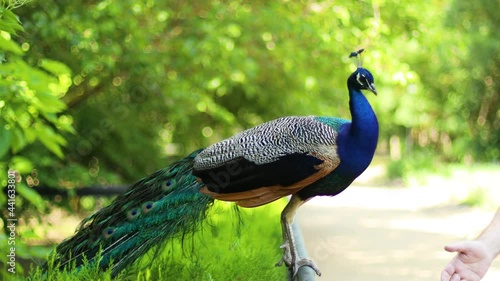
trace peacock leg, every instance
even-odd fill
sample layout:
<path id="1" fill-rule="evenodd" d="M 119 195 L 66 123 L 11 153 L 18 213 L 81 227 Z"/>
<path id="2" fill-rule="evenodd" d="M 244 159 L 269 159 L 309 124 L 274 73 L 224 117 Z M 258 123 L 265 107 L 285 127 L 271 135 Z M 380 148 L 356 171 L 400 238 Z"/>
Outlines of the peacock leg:
<path id="1" fill-rule="evenodd" d="M 306 202 L 295 195 L 292 195 L 291 199 L 284 209 L 281 214 L 281 220 L 283 240 L 285 242 L 280 246 L 284 251 L 283 257 L 275 266 L 280 266 L 284 263 L 292 272 L 295 277 L 300 267 L 307 266 L 311 268 L 315 271 L 318 276 L 321 276 L 321 272 L 317 266 L 312 260 L 305 258 L 300 258 L 295 244 L 295 239 L 293 234 L 292 225 L 295 214 L 297 209 Z"/>

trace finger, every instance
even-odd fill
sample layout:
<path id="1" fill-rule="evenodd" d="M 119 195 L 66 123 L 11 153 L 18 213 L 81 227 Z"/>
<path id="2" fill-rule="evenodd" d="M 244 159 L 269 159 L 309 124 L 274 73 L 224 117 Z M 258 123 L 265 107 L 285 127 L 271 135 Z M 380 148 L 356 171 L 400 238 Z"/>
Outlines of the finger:
<path id="1" fill-rule="evenodd" d="M 446 251 L 451 252 L 464 252 L 468 250 L 470 248 L 468 247 L 466 242 L 461 242 L 459 243 L 458 243 L 450 245 L 446 245 L 444 248 Z"/>
<path id="2" fill-rule="evenodd" d="M 461 279 L 461 277 L 456 273 L 452 275 L 450 279 L 450 281 L 460 281 Z"/>
<path id="3" fill-rule="evenodd" d="M 455 273 L 455 269 L 453 265 L 450 263 L 448 264 L 447 264 L 443 271 L 441 273 L 441 281 L 447 281 L 451 280 L 451 276 Z"/>
<path id="4" fill-rule="evenodd" d="M 450 273 L 445 270 L 441 272 L 441 281 L 449 281 L 451 277 Z"/>

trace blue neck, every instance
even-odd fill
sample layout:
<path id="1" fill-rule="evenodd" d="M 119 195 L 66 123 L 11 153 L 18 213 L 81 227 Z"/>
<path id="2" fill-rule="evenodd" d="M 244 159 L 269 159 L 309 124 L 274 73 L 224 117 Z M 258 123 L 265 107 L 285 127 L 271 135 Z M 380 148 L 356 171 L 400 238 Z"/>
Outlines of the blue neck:
<path id="1" fill-rule="evenodd" d="M 341 163 L 337 169 L 340 174 L 349 177 L 353 180 L 365 170 L 371 162 L 377 145 L 379 130 L 379 125 L 375 113 L 361 90 L 355 89 L 349 86 L 350 110 L 352 118 L 352 122 L 344 125 L 339 132 L 338 147 L 338 151 Z"/>
<path id="2" fill-rule="evenodd" d="M 350 136 L 357 138 L 363 143 L 368 146 L 375 148 L 377 144 L 379 128 L 377 118 L 372 108 L 364 94 L 360 90 L 349 88 L 350 106 L 350 110 L 352 118 L 352 124 L 350 130 Z"/>

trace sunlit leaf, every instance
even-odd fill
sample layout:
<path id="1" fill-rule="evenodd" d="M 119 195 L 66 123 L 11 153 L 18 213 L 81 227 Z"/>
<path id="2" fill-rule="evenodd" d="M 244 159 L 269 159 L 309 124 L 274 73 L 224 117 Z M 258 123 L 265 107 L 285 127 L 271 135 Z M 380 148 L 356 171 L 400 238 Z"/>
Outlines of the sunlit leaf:
<path id="1" fill-rule="evenodd" d="M 29 173 L 33 168 L 33 164 L 28 158 L 20 156 L 13 156 L 11 160 L 11 166 L 10 168 L 17 171 L 22 174 Z"/>
<path id="2" fill-rule="evenodd" d="M 40 125 L 38 128 L 38 138 L 46 148 L 47 148 L 52 152 L 58 156 L 58 157 L 63 158 L 63 154 L 60 146 L 65 144 L 65 140 L 59 135 L 54 132 L 52 128 L 49 127 L 44 125 Z"/>
<path id="3" fill-rule="evenodd" d="M 18 192 L 21 196 L 27 200 L 32 204 L 40 211 L 45 207 L 45 203 L 42 197 L 32 188 L 23 183 L 16 185 L 16 192 Z"/>
<path id="4" fill-rule="evenodd" d="M 4 50 L 5 51 L 13 53 L 17 55 L 21 55 L 24 53 L 20 46 L 15 42 L 9 39 L 7 39 L 3 36 L 0 33 L 0 49 Z"/>
<path id="5" fill-rule="evenodd" d="M 11 34 L 16 34 L 16 31 L 22 31 L 24 30 L 17 17 L 11 10 L 5 9 L 1 8 L 3 9 L 0 9 L 0 30 L 6 31 L 7 32 Z"/>
<path id="6" fill-rule="evenodd" d="M 24 135 L 22 130 L 19 128 L 15 128 L 11 131 L 13 132 L 11 145 L 13 153 L 17 153 L 27 145 L 28 143 Z"/>
<path id="7" fill-rule="evenodd" d="M 40 92 L 35 95 L 38 100 L 37 106 L 43 111 L 49 113 L 56 113 L 60 112 L 66 108 L 66 104 L 57 97 L 51 94 L 49 94 L 44 92 Z"/>
<path id="8" fill-rule="evenodd" d="M 69 75 L 72 73 L 71 72 L 70 68 L 66 65 L 58 61 L 47 59 L 42 59 L 39 63 L 40 67 L 41 67 L 46 70 L 53 74 L 58 75 Z"/>
<path id="9" fill-rule="evenodd" d="M 11 130 L 7 130 L 3 124 L 4 123 L 0 121 L 0 159 L 5 156 L 5 155 L 9 150 L 11 146 L 11 142 L 13 138 L 13 134 Z"/>

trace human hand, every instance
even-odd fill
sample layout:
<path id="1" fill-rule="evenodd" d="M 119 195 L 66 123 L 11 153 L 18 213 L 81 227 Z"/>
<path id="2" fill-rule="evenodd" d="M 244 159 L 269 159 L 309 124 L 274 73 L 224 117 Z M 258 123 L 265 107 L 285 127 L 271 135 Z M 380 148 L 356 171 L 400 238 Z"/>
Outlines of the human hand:
<path id="1" fill-rule="evenodd" d="M 457 254 L 444 269 L 441 274 L 441 281 L 478 281 L 483 278 L 491 264 L 493 257 L 487 248 L 482 242 L 476 241 L 466 241 L 444 247 L 447 252 L 457 252 Z"/>

